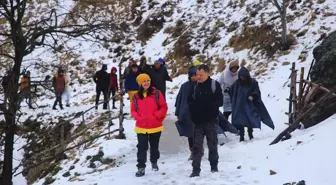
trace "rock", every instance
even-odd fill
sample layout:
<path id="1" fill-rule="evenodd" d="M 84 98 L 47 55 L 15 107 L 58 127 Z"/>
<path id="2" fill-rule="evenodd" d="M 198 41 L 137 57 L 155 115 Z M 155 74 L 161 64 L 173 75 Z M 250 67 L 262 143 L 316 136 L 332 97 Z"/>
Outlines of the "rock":
<path id="1" fill-rule="evenodd" d="M 317 3 L 321 4 L 325 2 L 327 0 L 317 0 Z"/>
<path id="2" fill-rule="evenodd" d="M 303 143 L 302 141 L 297 141 L 297 145 L 299 145 Z"/>
<path id="3" fill-rule="evenodd" d="M 275 171 L 271 170 L 270 171 L 270 175 L 274 175 L 277 174 Z"/>
<path id="4" fill-rule="evenodd" d="M 320 84 L 328 89 L 330 89 L 336 85 L 336 72 L 335 74 L 336 68 L 336 30 L 327 36 L 323 37 L 322 43 L 318 46 L 313 49 L 313 54 L 315 61 L 310 74 L 311 81 L 315 83 Z M 317 124 L 333 115 L 336 111 L 336 97 L 332 97 L 325 101 L 323 106 L 316 110 L 306 118 L 302 122 L 306 129 Z M 311 101 L 315 102 L 319 100 L 325 93 L 320 91 L 314 95 L 311 99 Z"/>
<path id="5" fill-rule="evenodd" d="M 302 180 L 300 181 L 295 185 L 306 185 L 305 181 L 304 180 Z"/>
<path id="6" fill-rule="evenodd" d="M 241 166 L 238 166 L 237 169 L 241 169 Z"/>
<path id="7" fill-rule="evenodd" d="M 71 176 L 70 172 L 69 171 L 67 172 L 62 175 L 63 177 L 67 177 Z"/>

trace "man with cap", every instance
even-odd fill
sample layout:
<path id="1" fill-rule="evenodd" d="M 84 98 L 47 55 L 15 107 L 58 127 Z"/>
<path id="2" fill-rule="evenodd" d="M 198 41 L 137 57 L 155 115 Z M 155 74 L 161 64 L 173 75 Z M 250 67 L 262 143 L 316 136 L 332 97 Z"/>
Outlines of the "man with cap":
<path id="1" fill-rule="evenodd" d="M 108 97 L 108 91 L 110 83 L 110 80 L 109 75 L 107 72 L 107 65 L 105 64 L 103 64 L 101 70 L 97 71 L 93 77 L 93 79 L 96 84 L 96 107 L 94 108 L 98 109 L 99 99 L 102 92 L 104 97 L 103 109 L 107 109 Z"/>
<path id="2" fill-rule="evenodd" d="M 152 80 L 152 84 L 156 89 L 160 90 L 166 100 L 166 81 L 172 81 L 172 79 L 168 74 L 168 73 L 167 69 L 163 67 L 164 63 L 163 64 L 163 60 L 159 60 L 155 61 L 153 69 L 151 78 Z"/>
<path id="3" fill-rule="evenodd" d="M 27 99 L 28 101 L 28 106 L 31 110 L 33 108 L 32 105 L 31 88 L 31 84 L 30 71 L 26 71 L 23 77 L 21 78 L 20 83 L 20 90 L 19 95 L 20 99 L 19 102 L 23 101 L 23 99 Z"/>
<path id="4" fill-rule="evenodd" d="M 178 93 L 175 104 L 175 116 L 177 117 L 178 121 L 176 122 L 176 126 L 180 136 L 184 136 L 188 138 L 189 150 L 190 148 L 191 154 L 188 160 L 192 160 L 193 138 L 193 131 L 194 123 L 191 119 L 190 114 L 188 103 L 188 97 L 189 93 L 193 88 L 196 83 L 197 78 L 196 74 L 197 70 L 197 67 L 193 66 L 193 67 L 189 68 L 188 75 L 188 81 L 182 84 Z"/>
<path id="5" fill-rule="evenodd" d="M 53 110 L 57 110 L 56 107 L 58 102 L 60 109 L 63 109 L 62 102 L 62 95 L 64 92 L 66 85 L 66 79 L 64 75 L 64 70 L 60 68 L 57 73 L 53 78 L 52 83 L 53 81 L 53 86 L 55 91 L 56 99 L 53 106 Z"/>

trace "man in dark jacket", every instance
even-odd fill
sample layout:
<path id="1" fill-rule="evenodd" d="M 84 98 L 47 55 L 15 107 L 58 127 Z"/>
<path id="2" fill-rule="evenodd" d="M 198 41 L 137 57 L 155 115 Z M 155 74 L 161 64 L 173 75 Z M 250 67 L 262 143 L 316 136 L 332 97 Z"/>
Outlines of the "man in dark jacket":
<path id="1" fill-rule="evenodd" d="M 221 88 L 219 83 L 215 81 L 216 90 L 213 93 L 212 88 L 212 80 L 209 75 L 210 75 L 210 70 L 207 65 L 201 64 L 203 65 L 198 66 L 197 73 L 197 83 L 193 90 L 190 91 L 188 98 L 188 102 L 192 121 L 195 123 L 194 132 L 193 163 L 192 161 L 193 170 L 190 176 L 191 177 L 199 176 L 201 169 L 202 149 L 204 137 L 205 135 L 206 137 L 209 150 L 209 160 L 211 168 L 211 172 L 218 172 L 218 159 L 219 159 L 217 146 L 218 142 L 217 135 L 217 130 L 219 110 L 220 107 L 223 106 L 223 96 Z"/>
<path id="2" fill-rule="evenodd" d="M 107 71 L 107 65 L 105 64 L 103 64 L 102 69 L 96 72 L 93 78 L 93 79 L 96 84 L 96 107 L 94 108 L 98 109 L 99 98 L 100 98 L 101 93 L 103 93 L 104 97 L 103 109 L 107 109 L 108 91 L 110 83 L 109 74 L 105 71 Z"/>
<path id="3" fill-rule="evenodd" d="M 165 99 L 166 99 L 166 81 L 172 81 L 172 79 L 168 74 L 168 70 L 163 67 L 163 63 L 159 61 L 155 61 L 154 66 L 151 77 L 152 81 L 152 85 L 157 89 L 161 91 Z"/>
<path id="4" fill-rule="evenodd" d="M 140 73 L 144 73 L 150 76 L 151 76 L 152 67 L 151 66 L 147 64 L 146 57 L 144 56 L 142 56 L 140 60 L 140 62 L 139 69 Z"/>
<path id="5" fill-rule="evenodd" d="M 130 59 L 129 62 L 128 66 L 125 68 L 122 76 L 122 80 L 123 78 L 124 80 L 131 71 L 132 67 L 133 64 L 137 64 L 136 63 L 133 59 Z"/>

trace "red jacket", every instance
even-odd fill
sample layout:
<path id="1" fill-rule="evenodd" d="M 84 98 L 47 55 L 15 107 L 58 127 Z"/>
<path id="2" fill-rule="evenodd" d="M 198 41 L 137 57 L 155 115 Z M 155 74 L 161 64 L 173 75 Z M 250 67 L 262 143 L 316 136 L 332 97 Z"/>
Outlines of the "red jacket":
<path id="1" fill-rule="evenodd" d="M 160 109 L 159 110 L 155 99 L 155 92 L 153 92 L 153 94 L 149 96 L 144 95 L 144 98 L 141 100 L 138 95 L 138 93 L 135 94 L 136 99 L 138 104 L 138 113 L 136 110 L 135 103 L 136 102 L 132 101 L 131 109 L 131 113 L 134 118 L 136 121 L 135 131 L 136 133 L 147 134 L 156 133 L 162 131 L 163 131 L 163 120 L 165 119 L 167 112 L 168 109 L 167 104 L 161 92 L 159 90 L 159 105 Z M 155 88 L 154 91 L 156 90 Z"/>
<path id="2" fill-rule="evenodd" d="M 118 90 L 118 86 L 117 75 L 112 73 L 111 71 L 110 76 L 110 87 L 111 89 L 115 89 Z"/>

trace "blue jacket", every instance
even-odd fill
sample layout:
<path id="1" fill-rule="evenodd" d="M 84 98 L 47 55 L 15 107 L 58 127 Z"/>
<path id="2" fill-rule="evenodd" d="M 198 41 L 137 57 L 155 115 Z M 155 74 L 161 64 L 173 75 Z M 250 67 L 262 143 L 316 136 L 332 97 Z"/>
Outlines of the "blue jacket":
<path id="1" fill-rule="evenodd" d="M 139 72 L 135 73 L 131 71 L 126 77 L 124 82 L 125 90 L 126 94 L 129 90 L 133 91 L 131 90 L 138 90 L 139 88 L 139 86 L 136 80 L 137 77 L 140 73 Z"/>

